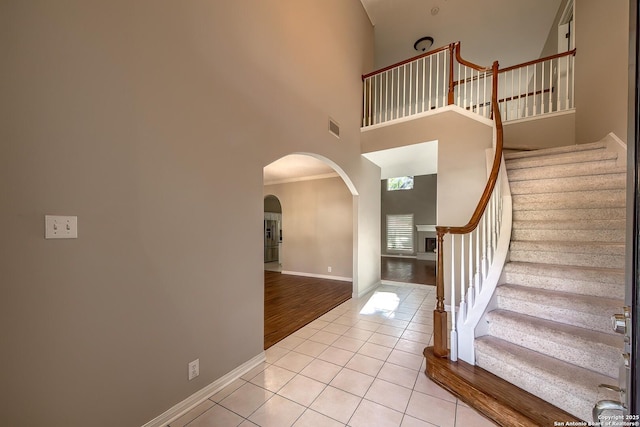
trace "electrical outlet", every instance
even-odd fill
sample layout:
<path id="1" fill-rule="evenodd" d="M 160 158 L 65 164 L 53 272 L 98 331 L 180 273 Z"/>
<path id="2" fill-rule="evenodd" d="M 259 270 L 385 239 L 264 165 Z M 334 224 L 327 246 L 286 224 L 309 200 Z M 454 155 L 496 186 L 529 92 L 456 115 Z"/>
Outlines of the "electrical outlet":
<path id="1" fill-rule="evenodd" d="M 328 272 L 331 273 L 332 272 L 332 268 L 330 265 L 328 268 Z"/>
<path id="2" fill-rule="evenodd" d="M 198 376 L 199 376 L 199 359 L 197 359 L 189 363 L 188 368 L 188 381 L 192 380 Z"/>

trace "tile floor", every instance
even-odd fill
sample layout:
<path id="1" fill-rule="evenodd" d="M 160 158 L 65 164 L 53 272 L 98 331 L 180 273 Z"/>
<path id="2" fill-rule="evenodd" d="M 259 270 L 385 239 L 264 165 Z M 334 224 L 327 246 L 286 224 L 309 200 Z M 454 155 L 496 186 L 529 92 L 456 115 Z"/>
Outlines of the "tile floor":
<path id="1" fill-rule="evenodd" d="M 424 373 L 424 359 L 422 352 L 432 339 L 432 311 L 435 304 L 435 288 L 423 286 L 400 286 L 382 285 L 373 293 L 362 298 L 349 300 L 275 345 L 266 351 L 266 361 L 172 423 L 171 427 L 201 427 L 205 426 L 324 427 L 344 426 L 357 427 L 419 427 L 423 426 L 482 427 L 495 425 L 429 380 Z"/>

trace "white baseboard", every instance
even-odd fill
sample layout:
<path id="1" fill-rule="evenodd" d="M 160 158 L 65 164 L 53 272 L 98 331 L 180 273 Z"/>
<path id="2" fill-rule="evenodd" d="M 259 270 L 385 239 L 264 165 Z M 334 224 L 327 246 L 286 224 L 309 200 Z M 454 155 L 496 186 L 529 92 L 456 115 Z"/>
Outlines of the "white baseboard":
<path id="1" fill-rule="evenodd" d="M 354 280 L 350 277 L 347 277 L 327 275 L 308 273 L 288 271 L 282 271 L 281 273 L 283 274 L 300 276 L 325 279 L 343 281 L 351 282 Z"/>
<path id="2" fill-rule="evenodd" d="M 143 425 L 142 427 L 165 427 L 170 423 L 198 405 L 258 365 L 266 360 L 265 352 L 264 351 L 212 383 L 206 386 L 152 420 Z"/>

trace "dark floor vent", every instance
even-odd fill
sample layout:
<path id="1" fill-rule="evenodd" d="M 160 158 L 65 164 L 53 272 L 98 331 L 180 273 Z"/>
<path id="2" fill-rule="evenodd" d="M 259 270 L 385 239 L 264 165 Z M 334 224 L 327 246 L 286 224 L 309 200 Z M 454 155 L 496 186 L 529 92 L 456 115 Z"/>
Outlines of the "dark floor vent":
<path id="1" fill-rule="evenodd" d="M 338 138 L 340 137 L 340 128 L 337 122 L 330 118 L 329 121 L 329 132 L 331 133 Z"/>

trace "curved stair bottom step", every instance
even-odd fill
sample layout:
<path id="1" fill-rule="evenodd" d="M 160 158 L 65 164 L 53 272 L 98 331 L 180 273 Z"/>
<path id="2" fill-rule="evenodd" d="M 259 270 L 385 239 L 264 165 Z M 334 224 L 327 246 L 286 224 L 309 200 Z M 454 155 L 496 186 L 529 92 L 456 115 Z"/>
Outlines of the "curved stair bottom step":
<path id="1" fill-rule="evenodd" d="M 605 399 L 618 400 L 619 396 L 612 392 L 598 388 L 598 384 L 615 384 L 617 380 L 570 364 L 548 356 L 514 345 L 493 337 L 487 336 L 476 339 L 476 362 L 478 366 L 538 397 L 585 421 L 592 421 L 592 410 L 596 402 Z"/>

